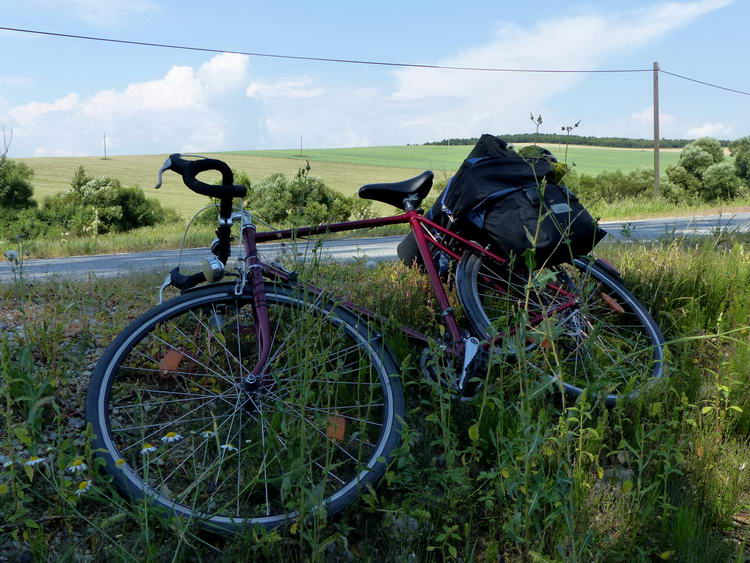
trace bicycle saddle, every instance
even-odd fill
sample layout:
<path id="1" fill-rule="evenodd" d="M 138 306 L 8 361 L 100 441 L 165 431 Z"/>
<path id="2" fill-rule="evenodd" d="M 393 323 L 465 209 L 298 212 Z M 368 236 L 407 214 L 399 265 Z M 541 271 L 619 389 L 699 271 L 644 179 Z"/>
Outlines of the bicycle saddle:
<path id="1" fill-rule="evenodd" d="M 414 203 L 415 207 L 426 197 L 432 186 L 434 175 L 432 171 L 426 171 L 415 177 L 404 181 L 393 183 L 382 183 L 365 185 L 360 188 L 358 193 L 361 198 L 374 200 L 392 205 L 403 210 L 405 209 L 404 199 L 410 198 Z"/>

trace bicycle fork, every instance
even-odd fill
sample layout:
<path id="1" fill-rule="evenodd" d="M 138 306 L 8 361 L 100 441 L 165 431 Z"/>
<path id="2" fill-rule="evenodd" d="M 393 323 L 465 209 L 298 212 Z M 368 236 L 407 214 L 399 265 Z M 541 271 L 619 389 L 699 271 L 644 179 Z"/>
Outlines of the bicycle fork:
<path id="1" fill-rule="evenodd" d="M 263 272 L 263 267 L 259 260 L 255 236 L 256 227 L 249 212 L 243 211 L 241 215 L 241 237 L 245 254 L 239 262 L 240 270 L 240 277 L 235 287 L 235 295 L 239 297 L 245 292 L 245 286 L 249 283 L 253 298 L 253 311 L 256 323 L 259 353 L 258 361 L 252 369 L 243 378 L 243 386 L 247 392 L 253 392 L 259 387 L 262 381 L 264 372 L 270 357 L 272 339 Z"/>

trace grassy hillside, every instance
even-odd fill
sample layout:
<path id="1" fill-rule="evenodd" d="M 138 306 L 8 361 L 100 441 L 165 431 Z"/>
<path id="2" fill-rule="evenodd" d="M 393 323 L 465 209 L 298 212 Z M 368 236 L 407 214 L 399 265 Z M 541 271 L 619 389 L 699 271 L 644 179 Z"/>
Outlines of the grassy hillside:
<path id="1" fill-rule="evenodd" d="M 273 158 L 303 160 L 308 159 L 312 162 L 326 162 L 353 165 L 363 165 L 425 169 L 431 169 L 437 172 L 453 173 L 471 150 L 471 146 L 387 146 L 382 147 L 347 148 L 341 149 L 303 149 L 301 158 L 298 150 L 241 151 L 228 153 Z M 590 174 L 597 174 L 604 170 L 619 170 L 628 171 L 638 168 L 653 167 L 653 151 L 646 149 L 626 149 L 571 146 L 568 150 L 567 161 L 574 163 L 579 172 Z M 679 155 L 678 151 L 663 151 L 662 156 L 663 167 L 676 161 Z M 550 145 L 546 146 L 562 161 L 565 156 L 565 146 Z"/>
<path id="2" fill-rule="evenodd" d="M 167 155 L 114 156 L 106 160 L 96 157 L 40 158 L 17 159 L 31 166 L 35 174 L 33 179 L 35 198 L 40 201 L 43 197 L 68 189 L 70 180 L 78 166 L 84 166 L 89 175 L 117 177 L 125 185 L 137 185 L 143 188 L 149 196 L 157 197 L 163 204 L 174 207 L 185 213 L 193 212 L 207 203 L 207 198 L 192 193 L 182 183 L 178 175 L 170 172 L 164 175 L 164 185 L 158 190 L 153 189 L 158 171 Z M 323 178 L 330 187 L 350 196 L 363 184 L 375 182 L 395 182 L 417 175 L 423 169 L 393 168 L 378 166 L 351 166 L 319 161 L 311 161 L 312 174 Z M 276 172 L 292 175 L 305 164 L 304 160 L 271 158 L 238 154 L 205 154 L 227 161 L 233 169 L 247 172 L 251 179 L 257 180 Z M 206 175 L 207 181 L 211 181 L 211 175 Z"/>
<path id="3" fill-rule="evenodd" d="M 313 174 L 322 177 L 331 187 L 350 196 L 363 184 L 375 182 L 393 182 L 409 178 L 426 169 L 432 169 L 439 176 L 452 174 L 471 149 L 466 146 L 399 146 L 338 149 L 304 149 L 302 158 L 296 150 L 260 151 L 239 151 L 212 155 L 227 161 L 234 169 L 246 171 L 252 179 L 259 179 L 275 172 L 293 174 L 309 159 Z M 152 189 L 157 171 L 167 155 L 114 156 L 106 160 L 96 157 L 44 158 L 18 159 L 29 165 L 35 171 L 34 182 L 35 196 L 37 200 L 68 188 L 69 181 L 78 166 L 83 166 L 90 175 L 104 175 L 116 177 L 125 185 L 138 185 L 165 204 L 186 213 L 193 212 L 204 204 L 205 199 L 188 191 L 175 174 L 170 173 L 165 176 L 164 186 L 158 191 Z M 568 161 L 575 162 L 577 171 L 594 174 L 606 169 L 631 170 L 640 167 L 652 166 L 652 153 L 646 150 L 569 147 Z M 662 156 L 664 166 L 677 160 L 678 152 L 665 152 Z M 548 147 L 562 159 L 564 155 L 564 148 Z"/>

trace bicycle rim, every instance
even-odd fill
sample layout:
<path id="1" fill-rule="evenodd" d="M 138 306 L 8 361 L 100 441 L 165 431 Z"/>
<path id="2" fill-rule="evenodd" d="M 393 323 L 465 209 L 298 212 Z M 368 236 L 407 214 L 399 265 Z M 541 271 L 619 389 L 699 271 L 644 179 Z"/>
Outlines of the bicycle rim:
<path id="1" fill-rule="evenodd" d="M 269 363 L 263 378 L 248 386 L 258 355 L 257 329 L 249 297 L 235 298 L 231 288 L 196 292 L 168 301 L 135 321 L 108 349 L 95 372 L 86 411 L 115 482 L 131 497 L 145 498 L 177 515 L 200 518 L 202 525 L 230 532 L 255 523 L 270 528 L 324 508 L 333 513 L 353 500 L 362 486 L 374 482 L 383 473 L 388 454 L 398 443 L 398 418 L 403 415 L 403 397 L 393 361 L 377 340 L 346 313 L 311 297 L 268 285 L 267 294 L 273 341 Z"/>
<path id="2" fill-rule="evenodd" d="M 574 263 L 532 272 L 513 270 L 470 253 L 462 259 L 457 276 L 458 293 L 473 329 L 481 338 L 504 337 L 494 352 L 510 358 L 530 373 L 551 378 L 567 393 L 576 396 L 585 390 L 612 406 L 620 398 L 633 398 L 664 376 L 664 340 L 658 327 L 644 306 L 611 274 L 586 260 L 576 259 Z"/>

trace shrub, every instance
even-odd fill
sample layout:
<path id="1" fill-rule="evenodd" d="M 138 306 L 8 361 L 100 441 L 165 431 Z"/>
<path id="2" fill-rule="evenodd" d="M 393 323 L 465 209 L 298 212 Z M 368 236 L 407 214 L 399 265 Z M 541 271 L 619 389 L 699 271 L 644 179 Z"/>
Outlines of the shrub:
<path id="1" fill-rule="evenodd" d="M 730 144 L 730 152 L 734 159 L 735 170 L 738 177 L 744 181 L 750 187 L 750 136 L 736 140 Z"/>
<path id="2" fill-rule="evenodd" d="M 700 179 L 704 170 L 716 162 L 710 153 L 695 145 L 688 145 L 682 152 L 679 159 L 679 166 L 683 167 L 687 172 Z"/>
<path id="3" fill-rule="evenodd" d="M 253 185 L 249 191 L 248 196 L 250 210 L 264 220 L 271 223 L 291 225 L 316 224 L 348 220 L 355 208 L 354 199 L 345 196 L 328 187 L 322 179 L 308 175 L 308 169 L 301 169 L 294 178 L 290 179 L 280 173 L 275 173 Z M 361 215 L 370 209 L 366 204 L 359 204 L 356 211 Z"/>
<path id="4" fill-rule="evenodd" d="M 724 161 L 724 152 L 720 142 L 716 139 L 708 137 L 702 137 L 688 144 L 686 148 L 691 146 L 700 148 L 711 156 L 713 163 L 718 163 Z"/>
<path id="5" fill-rule="evenodd" d="M 40 207 L 35 209 L 27 209 L 10 217 L 6 214 L 5 221 L 0 215 L 0 232 L 5 236 L 21 234 L 30 238 L 55 236 L 64 233 L 80 236 L 101 234 L 109 232 L 125 232 L 136 228 L 150 226 L 165 222 L 178 220 L 179 216 L 175 210 L 163 208 L 158 200 L 147 198 L 141 189 L 134 187 L 123 187 L 118 180 L 106 177 L 89 177 L 83 167 L 79 167 L 70 182 L 71 190 L 45 199 Z"/>
<path id="6" fill-rule="evenodd" d="M 718 199 L 730 199 L 739 195 L 741 183 L 732 164 L 724 161 L 723 149 L 717 140 L 709 138 L 701 138 L 687 145 L 680 155 L 678 164 L 667 167 L 666 171 L 669 181 L 664 190 L 664 196 L 668 199 L 675 202 L 686 201 L 714 201 Z"/>
<path id="7" fill-rule="evenodd" d="M 741 179 L 735 174 L 734 165 L 730 162 L 725 161 L 709 166 L 703 173 L 703 179 L 702 194 L 705 199 L 710 201 L 720 199 L 732 199 L 738 196 L 741 188 Z"/>
<path id="8" fill-rule="evenodd" d="M 24 163 L 19 162 L 7 159 L 4 156 L 0 158 L 0 208 L 8 210 L 18 210 L 30 208 L 36 206 L 36 202 L 32 199 L 33 195 L 33 188 L 31 184 L 31 179 L 33 176 L 33 170 Z"/>
<path id="9" fill-rule="evenodd" d="M 596 176 L 584 174 L 578 174 L 574 171 L 569 172 L 563 179 L 563 183 L 573 191 L 586 203 L 591 204 L 602 199 L 608 203 L 618 200 L 651 194 L 654 182 L 654 173 L 652 169 L 638 169 L 625 173 L 619 170 L 613 171 L 605 171 Z"/>

